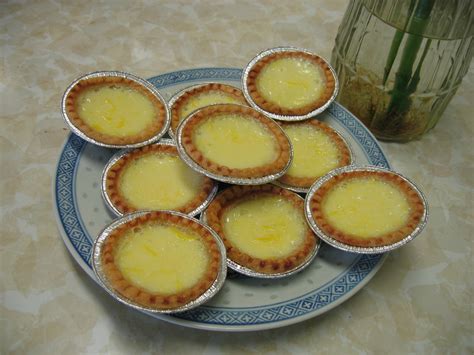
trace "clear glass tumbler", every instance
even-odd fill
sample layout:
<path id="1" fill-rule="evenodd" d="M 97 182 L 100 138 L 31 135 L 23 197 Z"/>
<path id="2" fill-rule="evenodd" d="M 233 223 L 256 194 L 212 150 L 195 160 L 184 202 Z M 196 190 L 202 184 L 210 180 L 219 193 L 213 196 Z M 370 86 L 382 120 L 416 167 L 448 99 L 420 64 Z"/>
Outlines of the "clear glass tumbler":
<path id="1" fill-rule="evenodd" d="M 339 29 L 331 60 L 333 66 L 338 74 L 340 85 L 338 100 L 361 120 L 380 140 L 407 141 L 418 138 L 436 125 L 447 105 L 455 93 L 468 69 L 473 55 L 474 9 L 474 0 L 351 0 Z"/>

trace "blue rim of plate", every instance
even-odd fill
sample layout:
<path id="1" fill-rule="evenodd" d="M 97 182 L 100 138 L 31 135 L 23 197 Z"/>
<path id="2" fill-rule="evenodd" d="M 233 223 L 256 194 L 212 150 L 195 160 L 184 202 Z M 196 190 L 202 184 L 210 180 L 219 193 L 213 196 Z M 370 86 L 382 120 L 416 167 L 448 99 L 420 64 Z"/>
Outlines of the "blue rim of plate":
<path id="1" fill-rule="evenodd" d="M 329 282 L 310 292 L 293 299 L 265 306 L 240 308 L 201 306 L 196 309 L 170 316 L 159 316 L 155 317 L 174 323 L 203 329 L 233 331 L 274 328 L 298 322 L 315 316 L 336 306 L 350 297 L 359 289 L 365 285 L 383 263 L 386 254 L 366 254 L 359 257 L 341 274 Z M 54 197 L 54 205 L 66 245 L 75 258 L 79 256 L 81 260 L 80 265 L 93 278 L 91 263 L 92 239 L 82 225 L 76 202 L 75 181 L 76 172 L 83 150 L 89 143 L 71 133 L 65 142 L 58 161 L 53 189 Z M 390 169 L 390 165 L 376 139 L 359 120 L 337 102 L 333 102 L 327 110 L 351 134 L 353 139 L 360 143 L 370 164 Z M 147 79 L 159 89 L 184 83 L 207 80 L 224 80 L 240 82 L 243 70 L 236 68 L 198 68 L 167 73 Z"/>

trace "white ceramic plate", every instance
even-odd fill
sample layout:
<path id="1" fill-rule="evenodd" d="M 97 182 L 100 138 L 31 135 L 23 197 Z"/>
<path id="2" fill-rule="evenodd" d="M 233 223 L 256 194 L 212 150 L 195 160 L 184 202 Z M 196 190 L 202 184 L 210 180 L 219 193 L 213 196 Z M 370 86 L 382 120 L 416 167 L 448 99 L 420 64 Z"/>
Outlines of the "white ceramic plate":
<path id="1" fill-rule="evenodd" d="M 193 310 L 175 315 L 149 315 L 163 320 L 184 326 L 219 331 L 245 331 L 269 329 L 296 323 L 324 313 L 351 297 L 371 279 L 381 266 L 386 254 L 361 255 L 344 252 L 324 244 L 314 262 L 302 272 L 284 279 L 274 280 L 258 279 L 229 275 L 221 291 L 208 303 Z M 95 279 L 91 266 L 91 253 L 93 241 L 105 225 L 114 218 L 102 199 L 100 187 L 102 169 L 116 150 L 95 146 L 72 134 L 67 139 L 60 153 L 53 187 L 54 201 L 59 229 L 65 243 L 74 258 L 89 275 Z M 317 118 L 338 130 L 351 146 L 356 164 L 361 165 L 369 164 L 389 168 L 389 163 L 376 140 L 358 119 L 336 102 Z M 243 70 L 230 68 L 201 68 L 164 74 L 149 79 L 166 99 L 185 87 L 199 83 L 213 81 L 239 86 Z"/>

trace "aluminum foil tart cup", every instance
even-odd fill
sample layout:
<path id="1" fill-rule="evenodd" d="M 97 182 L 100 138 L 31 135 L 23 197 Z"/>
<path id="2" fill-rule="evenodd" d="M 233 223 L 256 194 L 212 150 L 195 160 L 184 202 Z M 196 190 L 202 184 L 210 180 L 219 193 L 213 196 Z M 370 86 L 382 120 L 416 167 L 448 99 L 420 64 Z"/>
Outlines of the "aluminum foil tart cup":
<path id="1" fill-rule="evenodd" d="M 305 261 L 296 268 L 285 272 L 270 274 L 258 272 L 247 267 L 243 266 L 228 258 L 227 259 L 227 266 L 232 270 L 241 274 L 251 277 L 255 278 L 274 279 L 278 279 L 290 276 L 295 274 L 303 270 L 312 263 L 318 252 L 320 248 L 321 243 L 319 240 L 315 248 Z M 206 223 L 205 212 L 201 216 L 201 222 Z"/>
<path id="2" fill-rule="evenodd" d="M 248 267 L 242 265 L 231 259 L 227 256 L 227 265 L 229 269 L 241 274 L 251 277 L 255 278 L 274 279 L 278 279 L 290 276 L 295 274 L 303 270 L 310 265 L 318 253 L 321 245 L 321 241 L 316 237 L 316 242 L 315 246 L 311 252 L 309 253 L 304 261 L 296 267 L 287 271 L 283 272 L 273 273 L 269 273 L 259 272 Z M 206 209 L 201 215 L 200 219 L 203 223 L 207 224 L 207 220 Z M 304 200 L 301 196 L 295 194 L 299 199 Z"/>
<path id="3" fill-rule="evenodd" d="M 300 194 L 305 194 L 308 192 L 309 188 L 304 188 L 290 185 L 282 183 L 281 182 L 277 180 L 278 181 L 272 181 L 271 183 L 275 185 L 289 190 Z"/>
<path id="4" fill-rule="evenodd" d="M 117 205 L 109 192 L 107 186 L 108 175 L 115 164 L 137 150 L 138 149 L 125 149 L 120 151 L 111 157 L 102 172 L 101 188 L 102 196 L 108 208 L 116 215 L 120 217 L 127 213 L 121 211 L 118 205 Z M 206 198 L 201 201 L 196 207 L 186 214 L 190 216 L 194 216 L 202 212 L 208 205 L 216 195 L 218 188 L 217 183 L 213 180 L 209 179 L 210 188 Z M 175 143 L 170 139 L 162 139 L 157 143 L 155 143 L 149 147 L 156 146 L 167 146 L 176 147 Z"/>
<path id="5" fill-rule="evenodd" d="M 121 218 L 116 220 L 106 227 L 98 236 L 93 246 L 92 263 L 93 270 L 99 282 L 111 296 L 122 303 L 139 310 L 154 313 L 165 314 L 176 313 L 186 311 L 196 307 L 210 300 L 221 288 L 225 280 L 227 271 L 225 247 L 220 239 L 212 229 L 193 218 L 181 213 L 172 211 L 141 211 L 126 215 Z M 176 219 L 185 219 L 188 223 L 198 225 L 198 228 L 203 228 L 211 235 L 217 246 L 219 256 L 218 269 L 217 275 L 212 283 L 205 291 L 200 293 L 198 297 L 173 308 L 162 308 L 147 306 L 137 301 L 125 296 L 114 287 L 113 281 L 110 280 L 106 273 L 107 265 L 103 260 L 102 253 L 106 247 L 108 238 L 113 234 L 113 232 L 127 224 L 147 218 L 151 214 L 158 214 L 166 215 Z M 168 225 L 178 222 L 167 222 Z"/>
<path id="6" fill-rule="evenodd" d="M 276 120 L 287 121 L 299 121 L 308 119 L 322 113 L 336 98 L 338 91 L 339 85 L 336 72 L 331 66 L 328 61 L 316 54 L 308 50 L 294 47 L 277 47 L 275 48 L 268 49 L 260 53 L 250 61 L 244 70 L 242 78 L 242 86 L 244 95 L 247 101 L 253 108 L 271 118 Z M 331 75 L 331 84 L 334 80 L 334 87 L 332 93 L 323 104 L 316 107 L 309 112 L 298 114 L 282 114 L 274 112 L 264 108 L 264 104 L 256 101 L 252 94 L 252 90 L 249 86 L 249 78 L 253 76 L 253 72 L 257 65 L 267 60 L 269 56 L 275 56 L 286 53 L 291 54 L 296 53 L 300 53 L 310 58 L 316 58 L 316 60 L 320 61 Z M 266 101 L 263 97 L 262 100 Z"/>
<path id="7" fill-rule="evenodd" d="M 304 194 L 308 193 L 310 189 L 310 187 L 303 187 L 286 184 L 278 180 L 277 180 L 272 182 L 272 183 L 276 185 L 297 193 Z M 333 128 L 331 127 L 342 141 L 344 142 L 349 152 L 350 162 L 351 163 L 347 165 L 355 165 L 355 160 L 353 151 L 351 146 L 347 140 L 338 132 Z M 328 173 L 330 172 L 329 170 Z"/>
<path id="8" fill-rule="evenodd" d="M 230 184 L 241 185 L 261 185 L 276 180 L 285 174 L 289 167 L 293 156 L 293 150 L 288 137 L 277 123 L 267 117 L 262 117 L 275 124 L 278 129 L 279 134 L 286 139 L 289 149 L 288 153 L 289 155 L 288 159 L 284 166 L 276 172 L 264 176 L 256 177 L 239 177 L 217 173 L 196 162 L 188 153 L 185 148 L 183 142 L 183 132 L 187 124 L 198 115 L 209 109 L 216 109 L 220 106 L 232 106 L 249 110 L 254 110 L 247 106 L 234 104 L 228 105 L 213 105 L 205 107 L 195 111 L 183 120 L 178 127 L 176 138 L 178 152 L 184 162 L 196 171 L 218 181 Z"/>
<path id="9" fill-rule="evenodd" d="M 384 253 L 399 248 L 412 240 L 421 233 L 427 223 L 428 217 L 428 208 L 426 200 L 423 194 L 415 184 L 399 173 L 383 168 L 372 166 L 359 167 L 351 165 L 336 169 L 330 172 L 316 181 L 310 189 L 305 200 L 305 216 L 310 226 L 317 235 L 325 242 L 336 248 L 349 252 L 364 254 L 373 254 Z M 410 232 L 402 234 L 395 242 L 376 246 L 364 246 L 352 245 L 347 242 L 343 242 L 335 238 L 336 231 L 332 227 L 333 233 L 326 232 L 328 229 L 323 227 L 321 221 L 314 214 L 320 211 L 313 212 L 312 202 L 319 189 L 324 188 L 327 183 L 331 183 L 345 175 L 350 174 L 356 174 L 368 172 L 369 174 L 372 172 L 387 174 L 394 183 L 408 189 L 406 196 L 411 199 L 410 203 L 416 208 L 416 213 L 418 217 L 413 228 L 407 228 Z"/>
<path id="10" fill-rule="evenodd" d="M 167 103 L 155 87 L 150 82 L 131 74 L 118 71 L 97 71 L 82 76 L 73 81 L 66 90 L 62 98 L 61 105 L 61 112 L 64 120 L 72 132 L 90 143 L 100 146 L 110 148 L 136 148 L 156 142 L 167 132 L 170 124 L 170 112 Z M 124 143 L 114 143 L 103 141 L 99 138 L 101 134 L 96 134 L 84 124 L 80 125 L 80 119 L 75 119 L 80 115 L 72 113 L 71 109 L 71 95 L 76 92 L 78 87 L 87 83 L 105 84 L 108 79 L 112 86 L 116 80 L 118 83 L 121 79 L 126 83 L 131 83 L 136 89 L 140 89 L 145 95 L 157 101 L 154 103 L 155 109 L 159 111 L 160 120 L 149 134 L 144 132 L 137 134 L 128 140 L 124 138 Z"/>
<path id="11" fill-rule="evenodd" d="M 233 85 L 214 82 L 204 82 L 206 83 L 199 84 L 184 88 L 171 97 L 168 102 L 168 106 L 170 110 L 171 120 L 170 126 L 168 131 L 168 135 L 175 140 L 176 138 L 174 131 L 175 127 L 177 131 L 177 126 L 174 126 L 173 122 L 175 115 L 175 106 L 181 99 L 185 99 L 186 95 L 191 95 L 192 98 L 195 94 L 195 92 L 203 93 L 205 89 L 216 92 L 225 92 L 221 90 L 226 90 L 228 95 L 233 96 L 238 92 L 241 96 L 242 104 L 246 104 L 245 98 L 240 88 L 233 86 Z M 220 86 L 223 89 L 219 89 Z"/>

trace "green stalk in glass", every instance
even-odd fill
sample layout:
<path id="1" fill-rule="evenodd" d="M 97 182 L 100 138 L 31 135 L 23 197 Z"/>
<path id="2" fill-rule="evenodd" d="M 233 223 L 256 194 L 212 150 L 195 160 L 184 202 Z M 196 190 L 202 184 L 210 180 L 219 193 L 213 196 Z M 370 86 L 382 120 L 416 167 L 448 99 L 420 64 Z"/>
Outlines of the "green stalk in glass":
<path id="1" fill-rule="evenodd" d="M 407 31 L 407 39 L 402 54 L 398 70 L 395 75 L 395 82 L 390 94 L 390 101 L 387 110 L 386 116 L 379 119 L 375 124 L 380 131 L 388 131 L 394 134 L 403 133 L 404 127 L 403 123 L 405 115 L 409 110 L 411 103 L 410 95 L 415 92 L 420 78 L 421 67 L 426 56 L 431 40 L 427 41 L 418 65 L 413 73 L 413 67 L 422 43 L 424 31 L 428 23 L 430 14 L 434 6 L 435 0 L 420 0 L 415 8 L 412 20 L 407 19 L 408 26 Z M 383 83 L 385 83 L 388 77 L 396 57 L 405 32 L 397 30 L 393 39 L 384 71 Z M 410 5 L 409 13 L 411 13 L 414 6 L 414 0 Z"/>

